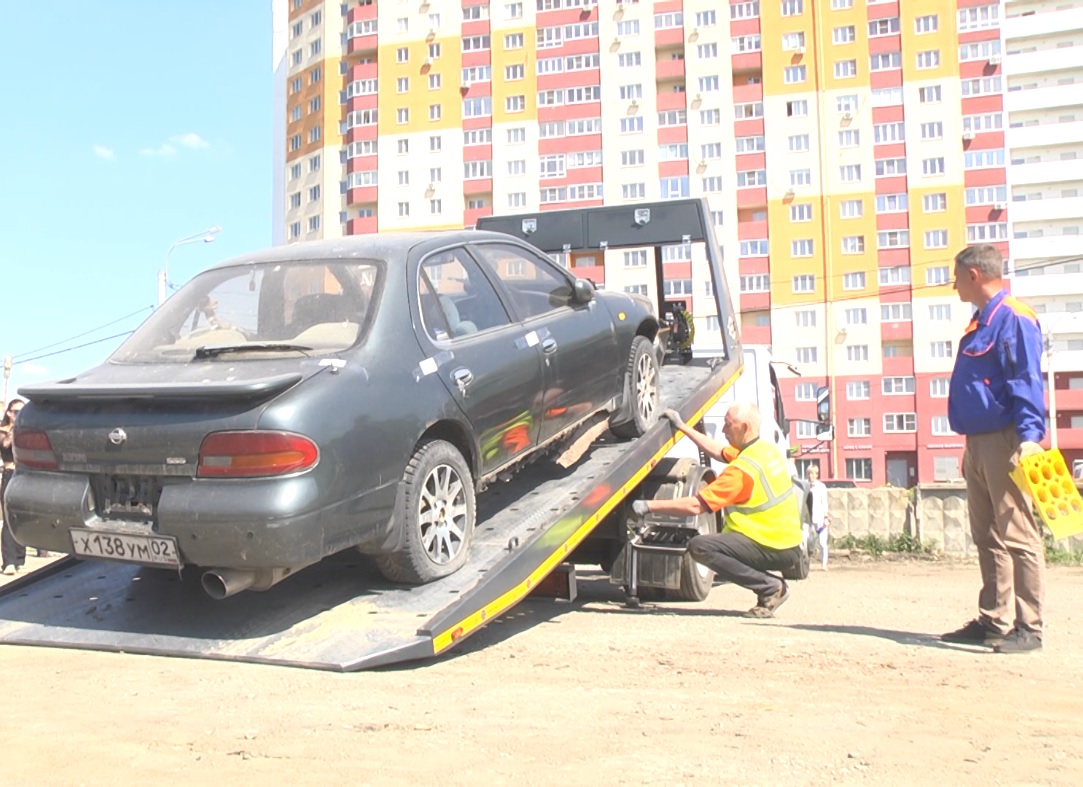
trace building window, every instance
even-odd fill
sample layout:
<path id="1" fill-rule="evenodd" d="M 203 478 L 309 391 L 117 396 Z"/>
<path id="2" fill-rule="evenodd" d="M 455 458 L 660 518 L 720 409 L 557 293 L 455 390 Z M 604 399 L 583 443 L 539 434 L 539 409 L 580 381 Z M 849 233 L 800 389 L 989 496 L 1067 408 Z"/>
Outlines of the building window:
<path id="1" fill-rule="evenodd" d="M 792 117 L 808 117 L 808 100 L 792 100 L 786 102 L 787 112 L 787 116 Z"/>
<path id="2" fill-rule="evenodd" d="M 754 239 L 739 242 L 739 255 L 742 257 L 765 257 L 769 255 L 769 241 L 766 239 Z"/>
<path id="3" fill-rule="evenodd" d="M 816 347 L 797 347 L 795 350 L 795 356 L 798 364 L 817 364 L 818 352 Z"/>
<path id="4" fill-rule="evenodd" d="M 871 436 L 871 418 L 852 418 L 847 420 L 847 433 L 848 437 L 866 437 Z"/>
<path id="5" fill-rule="evenodd" d="M 635 183 L 631 184 L 622 184 L 622 198 L 627 200 L 638 199 L 645 199 L 645 183 Z"/>
<path id="6" fill-rule="evenodd" d="M 783 17 L 800 15 L 803 14 L 804 8 L 804 0 L 782 0 L 781 5 L 781 14 Z"/>
<path id="7" fill-rule="evenodd" d="M 908 285 L 911 281 L 911 274 L 909 266 L 892 266 L 878 269 L 879 282 L 881 286 L 887 286 Z"/>
<path id="8" fill-rule="evenodd" d="M 807 68 L 802 64 L 797 66 L 784 67 L 784 84 L 791 84 L 804 83 L 807 79 Z"/>
<path id="9" fill-rule="evenodd" d="M 940 54 L 939 50 L 930 50 L 917 53 L 916 65 L 918 70 L 937 68 L 940 64 Z"/>
<path id="10" fill-rule="evenodd" d="M 932 193 L 923 196 L 923 211 L 927 213 L 936 212 L 942 212 L 946 210 L 946 193 Z"/>
<path id="11" fill-rule="evenodd" d="M 842 254 L 859 254 L 863 253 L 865 249 L 864 236 L 844 236 L 842 239 Z"/>
<path id="12" fill-rule="evenodd" d="M 856 77 L 857 73 L 857 63 L 856 59 L 848 59 L 834 62 L 834 76 L 839 79 Z"/>
<path id="13" fill-rule="evenodd" d="M 790 184 L 792 187 L 811 185 L 811 169 L 807 168 L 791 170 L 789 174 L 790 180 Z"/>
<path id="14" fill-rule="evenodd" d="M 944 415 L 932 416 L 931 423 L 931 431 L 933 435 L 940 436 L 948 436 L 956 434 L 951 430 L 948 416 Z"/>
<path id="15" fill-rule="evenodd" d="M 948 231 L 945 229 L 931 230 L 925 232 L 924 241 L 924 249 L 942 249 L 948 247 Z M 935 282 L 938 283 L 947 283 L 945 282 Z"/>
<path id="16" fill-rule="evenodd" d="M 915 34 L 922 34 L 936 32 L 938 29 L 938 15 L 928 15 L 920 16 L 915 19 Z"/>
<path id="17" fill-rule="evenodd" d="M 788 140 L 789 152 L 806 152 L 809 150 L 810 140 L 810 135 L 806 134 L 801 134 L 799 135 L 793 135 L 789 136 Z"/>
<path id="18" fill-rule="evenodd" d="M 769 292 L 770 288 L 770 280 L 768 274 L 755 274 L 755 275 L 740 276 L 740 292 L 745 293 L 762 293 Z M 710 281 L 707 285 L 710 286 Z"/>
<path id="19" fill-rule="evenodd" d="M 923 175 L 928 176 L 936 176 L 943 175 L 945 171 L 945 159 L 942 157 L 935 157 L 933 158 L 923 159 L 922 165 Z"/>
<path id="20" fill-rule="evenodd" d="M 870 70 L 874 72 L 889 70 L 896 70 L 901 68 L 901 52 L 887 52 L 885 53 L 876 53 L 870 56 Z"/>
<path id="21" fill-rule="evenodd" d="M 899 303 L 893 303 L 881 304 L 881 322 L 889 322 L 912 321 L 912 305 L 908 302 L 903 302 Z"/>
<path id="22" fill-rule="evenodd" d="M 863 200 L 857 199 L 845 200 L 840 203 L 840 218 L 858 218 L 863 216 Z"/>
<path id="23" fill-rule="evenodd" d="M 647 251 L 644 249 L 638 249 L 623 252 L 623 264 L 625 268 L 635 268 L 646 267 L 647 263 Z"/>
<path id="24" fill-rule="evenodd" d="M 870 398 L 871 390 L 871 385 L 869 381 L 848 381 L 846 387 L 846 399 L 849 401 L 866 400 Z"/>
<path id="25" fill-rule="evenodd" d="M 885 413 L 883 417 L 883 429 L 885 433 L 905 433 L 916 432 L 916 413 Z"/>
<path id="26" fill-rule="evenodd" d="M 848 479 L 858 481 L 872 481 L 872 458 L 846 458 L 846 473 Z"/>
<path id="27" fill-rule="evenodd" d="M 882 390 L 885 395 L 894 395 L 915 394 L 915 378 L 912 376 L 897 376 L 895 377 L 886 377 L 882 378 Z"/>
<path id="28" fill-rule="evenodd" d="M 866 276 L 865 272 L 851 272 L 843 274 L 843 289 L 849 291 L 862 290 L 866 288 Z"/>
<path id="29" fill-rule="evenodd" d="M 812 220 L 812 208 L 811 204 L 792 204 L 790 207 L 790 222 L 807 222 Z"/>
<path id="30" fill-rule="evenodd" d="M 929 321 L 951 321 L 951 304 L 934 304 L 929 306 Z"/>
<path id="31" fill-rule="evenodd" d="M 799 239 L 791 241 L 791 257 L 813 257 L 814 249 L 813 239 Z"/>
<path id="32" fill-rule="evenodd" d="M 815 292 L 815 279 L 814 275 L 806 274 L 794 276 L 792 282 L 792 291 L 795 293 L 811 293 Z"/>
<path id="33" fill-rule="evenodd" d="M 796 321 L 797 327 L 802 328 L 811 328 L 817 326 L 817 315 L 815 310 L 799 310 L 794 313 Z M 808 400 L 813 400 L 816 384 L 814 383 L 802 383 L 797 387 L 806 386 L 811 386 L 813 391 L 813 396 Z"/>
<path id="34" fill-rule="evenodd" d="M 919 103 L 941 103 L 942 97 L 942 89 L 940 85 L 919 87 Z"/>
<path id="35" fill-rule="evenodd" d="M 906 212 L 908 209 L 908 194 L 905 192 L 882 194 L 876 196 L 876 213 L 891 213 Z"/>
<path id="36" fill-rule="evenodd" d="M 859 182 L 861 179 L 861 164 L 852 164 L 850 165 L 844 165 L 840 167 L 840 180 L 844 182 Z"/>
<path id="37" fill-rule="evenodd" d="M 869 350 L 868 345 L 851 345 L 846 347 L 847 353 L 847 360 L 853 362 L 867 362 L 869 357 Z"/>
<path id="38" fill-rule="evenodd" d="M 868 34 L 870 38 L 898 34 L 900 31 L 900 21 L 898 17 L 892 17 L 873 20 L 868 23 Z"/>
<path id="39" fill-rule="evenodd" d="M 832 43 L 836 45 L 854 42 L 856 38 L 856 30 L 854 25 L 842 26 L 833 28 L 832 39 Z"/>
<path id="40" fill-rule="evenodd" d="M 953 346 L 951 341 L 935 341 L 930 343 L 930 354 L 932 358 L 953 358 Z"/>
<path id="41" fill-rule="evenodd" d="M 940 378 L 932 378 L 930 381 L 930 396 L 933 398 L 948 398 L 950 383 L 950 378 Z"/>
<path id="42" fill-rule="evenodd" d="M 860 131 L 856 129 L 847 129 L 838 132 L 838 139 L 839 147 L 844 148 L 852 148 L 860 146 Z"/>

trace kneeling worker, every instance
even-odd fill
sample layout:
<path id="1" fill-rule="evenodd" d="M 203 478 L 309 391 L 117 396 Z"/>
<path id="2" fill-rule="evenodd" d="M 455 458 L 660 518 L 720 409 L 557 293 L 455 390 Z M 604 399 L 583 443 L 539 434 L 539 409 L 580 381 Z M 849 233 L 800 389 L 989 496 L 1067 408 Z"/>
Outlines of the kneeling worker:
<path id="1" fill-rule="evenodd" d="M 725 523 L 721 533 L 693 537 L 688 548 L 693 559 L 714 571 L 717 577 L 753 591 L 757 595 L 758 603 L 746 613 L 746 617 L 769 618 L 789 597 L 786 581 L 766 571 L 786 569 L 797 564 L 801 557 L 802 531 L 798 496 L 795 492 L 787 459 L 777 446 L 759 439 L 761 416 L 757 407 L 750 403 L 737 403 L 726 412 L 723 431 L 730 445 L 725 445 L 686 425 L 675 410 L 667 410 L 661 414 L 712 458 L 730 463 L 716 479 L 693 496 L 668 500 L 636 500 L 632 506 L 636 514 L 696 515 L 725 508 Z"/>

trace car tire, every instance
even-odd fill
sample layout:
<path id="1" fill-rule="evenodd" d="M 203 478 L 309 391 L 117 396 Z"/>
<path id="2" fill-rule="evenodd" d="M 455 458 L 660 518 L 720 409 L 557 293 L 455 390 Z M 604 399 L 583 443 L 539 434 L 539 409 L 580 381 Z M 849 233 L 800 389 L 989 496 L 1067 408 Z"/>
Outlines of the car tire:
<path id="1" fill-rule="evenodd" d="M 636 336 L 632 342 L 625 379 L 624 403 L 629 409 L 627 418 L 618 422 L 611 420 L 609 426 L 612 433 L 618 437 L 629 439 L 641 436 L 657 422 L 660 410 L 660 367 L 651 342 L 647 337 Z"/>
<path id="2" fill-rule="evenodd" d="M 680 589 L 668 591 L 668 595 L 671 600 L 680 601 L 700 602 L 706 600 L 713 586 L 715 577 L 714 572 L 710 569 L 694 560 L 690 553 L 686 552 L 682 557 L 680 575 Z M 715 512 L 707 511 L 699 515 L 697 522 L 701 534 L 706 535 L 720 533 L 719 518 Z"/>
<path id="3" fill-rule="evenodd" d="M 404 547 L 399 552 L 375 556 L 376 566 L 386 579 L 394 582 L 409 584 L 423 584 L 451 574 L 460 569 L 467 561 L 474 532 L 476 512 L 474 483 L 467 463 L 460 452 L 449 442 L 431 439 L 420 444 L 408 463 L 396 499 L 394 519 L 402 527 Z"/>

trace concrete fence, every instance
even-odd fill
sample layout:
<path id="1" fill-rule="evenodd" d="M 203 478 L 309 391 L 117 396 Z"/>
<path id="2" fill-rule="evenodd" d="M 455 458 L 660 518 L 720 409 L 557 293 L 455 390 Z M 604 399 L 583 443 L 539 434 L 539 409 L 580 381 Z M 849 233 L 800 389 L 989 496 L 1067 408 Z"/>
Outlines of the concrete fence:
<path id="1" fill-rule="evenodd" d="M 910 490 L 890 487 L 871 489 L 828 489 L 828 508 L 831 519 L 831 537 L 836 540 L 850 534 L 859 537 L 875 535 L 886 539 L 903 533 L 918 538 L 925 544 L 934 543 L 944 554 L 954 557 L 973 557 L 977 555 L 971 538 L 967 510 L 965 484 L 923 484 Z M 1083 548 L 1083 537 L 1076 537 L 1063 544 L 1073 549 Z"/>

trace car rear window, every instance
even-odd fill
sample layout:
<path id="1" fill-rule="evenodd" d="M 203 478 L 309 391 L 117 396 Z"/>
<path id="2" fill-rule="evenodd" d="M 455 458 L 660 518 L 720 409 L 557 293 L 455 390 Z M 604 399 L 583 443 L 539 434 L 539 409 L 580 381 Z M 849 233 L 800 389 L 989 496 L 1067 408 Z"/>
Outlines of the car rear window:
<path id="1" fill-rule="evenodd" d="M 305 261 L 252 264 L 213 269 L 195 277 L 149 317 L 111 357 L 111 361 L 124 363 L 163 362 L 188 363 L 200 349 L 229 347 L 231 361 L 246 358 L 246 346 L 266 357 L 268 345 L 295 345 L 323 352 L 339 352 L 357 343 L 362 337 L 381 284 L 384 267 L 379 261 Z"/>

